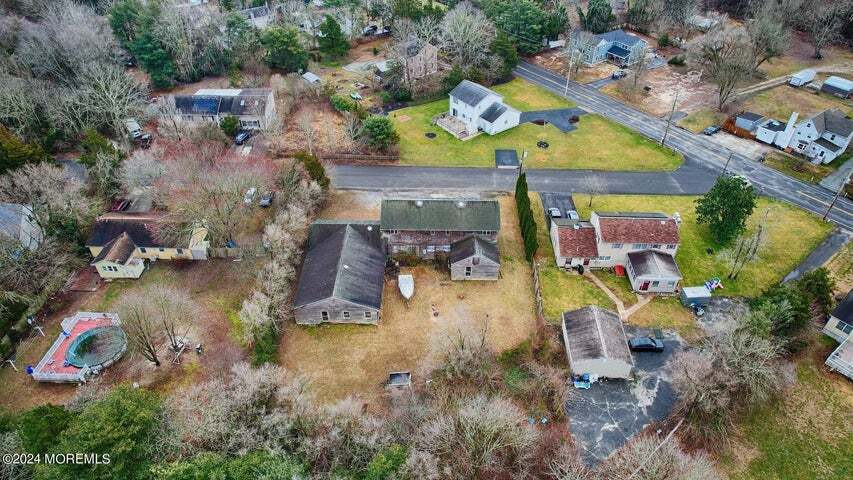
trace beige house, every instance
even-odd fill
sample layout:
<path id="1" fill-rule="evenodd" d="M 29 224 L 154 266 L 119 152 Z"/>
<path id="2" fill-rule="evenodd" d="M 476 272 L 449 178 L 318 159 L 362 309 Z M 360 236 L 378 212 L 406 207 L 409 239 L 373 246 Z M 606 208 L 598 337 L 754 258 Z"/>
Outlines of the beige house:
<path id="1" fill-rule="evenodd" d="M 452 280 L 498 280 L 500 273 L 500 256 L 497 244 L 486 240 L 477 235 L 472 235 L 452 244 L 448 259 Z"/>
<path id="2" fill-rule="evenodd" d="M 91 263 L 97 270 L 100 276 L 105 279 L 124 278 L 139 278 L 145 268 L 145 260 L 206 260 L 209 243 L 206 239 L 208 230 L 202 227 L 194 228 L 189 234 L 186 245 L 176 245 L 164 239 L 160 232 L 159 215 L 143 214 L 111 213 L 98 218 L 86 245 L 94 259 Z"/>

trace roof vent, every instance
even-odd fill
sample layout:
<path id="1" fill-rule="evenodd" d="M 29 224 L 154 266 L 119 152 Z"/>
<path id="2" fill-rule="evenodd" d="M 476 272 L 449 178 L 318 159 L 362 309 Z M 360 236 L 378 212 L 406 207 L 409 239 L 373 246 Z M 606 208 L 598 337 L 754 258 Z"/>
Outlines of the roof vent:
<path id="1" fill-rule="evenodd" d="M 680 224 L 682 220 L 679 212 L 675 212 L 672 217 L 674 221 L 678 224 Z"/>
<path id="2" fill-rule="evenodd" d="M 240 101 L 240 105 L 243 106 L 245 105 L 245 100 L 241 99 Z"/>
<path id="3" fill-rule="evenodd" d="M 348 270 L 349 268 L 349 266 L 345 264 L 344 263 L 343 268 Z"/>
<path id="4" fill-rule="evenodd" d="M 456 203 L 456 206 L 459 208 L 464 208 L 466 205 L 464 201 L 460 201 Z"/>
<path id="5" fill-rule="evenodd" d="M 425 203 L 421 200 L 416 200 L 415 203 L 416 207 L 422 207 L 424 204 Z"/>
<path id="6" fill-rule="evenodd" d="M 369 225 L 366 228 L 368 232 L 373 231 L 373 226 Z"/>

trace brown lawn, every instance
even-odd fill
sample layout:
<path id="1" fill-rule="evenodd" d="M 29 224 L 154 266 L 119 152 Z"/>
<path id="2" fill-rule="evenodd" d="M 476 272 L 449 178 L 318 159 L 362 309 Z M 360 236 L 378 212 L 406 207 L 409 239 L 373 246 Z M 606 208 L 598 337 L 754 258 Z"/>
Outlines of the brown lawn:
<path id="1" fill-rule="evenodd" d="M 394 279 L 386 279 L 381 320 L 377 326 L 348 325 L 325 325 L 317 327 L 304 327 L 289 323 L 285 328 L 280 356 L 281 364 L 291 371 L 306 375 L 312 380 L 314 389 L 322 401 L 331 402 L 350 396 L 357 396 L 366 402 L 374 402 L 384 395 L 383 383 L 389 372 L 405 370 L 415 373 L 415 382 L 423 382 L 422 369 L 435 342 L 455 326 L 464 323 L 487 322 L 489 343 L 496 353 L 515 346 L 530 337 L 535 327 L 531 271 L 523 256 L 514 203 L 510 196 L 499 197 L 501 205 L 502 225 L 499 241 L 502 257 L 501 278 L 495 282 L 451 282 L 448 273 L 440 272 L 429 264 L 406 269 L 415 276 L 415 297 L 407 304 L 399 294 Z M 353 200 L 352 193 L 334 197 L 326 211 L 337 217 L 337 200 Z"/>

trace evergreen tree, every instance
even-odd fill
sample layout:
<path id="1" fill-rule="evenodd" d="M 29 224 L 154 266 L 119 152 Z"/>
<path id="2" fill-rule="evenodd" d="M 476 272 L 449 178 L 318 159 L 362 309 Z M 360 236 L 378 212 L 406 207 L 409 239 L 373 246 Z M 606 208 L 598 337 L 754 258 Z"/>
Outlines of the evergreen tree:
<path id="1" fill-rule="evenodd" d="M 323 54 L 333 58 L 337 58 L 346 55 L 350 47 L 350 43 L 343 32 L 338 22 L 331 15 L 326 15 L 324 20 L 319 27 L 322 36 L 318 38 L 319 49 Z"/>
<path id="2" fill-rule="evenodd" d="M 41 146 L 35 143 L 26 143 L 11 132 L 4 126 L 0 125 L 0 175 L 20 167 L 28 163 L 38 163 L 48 158 Z"/>
<path id="3" fill-rule="evenodd" d="M 606 32 L 610 30 L 615 18 L 608 0 L 590 0 L 585 14 L 579 6 L 577 10 L 581 26 L 586 30 L 597 34 Z"/>
<path id="4" fill-rule="evenodd" d="M 509 36 L 500 30 L 495 37 L 490 47 L 491 52 L 499 57 L 503 60 L 500 78 L 507 78 L 511 75 L 512 71 L 519 63 L 519 56 L 515 46 Z"/>
<path id="5" fill-rule="evenodd" d="M 538 248 L 537 225 L 531 209 L 526 178 L 526 174 L 521 174 L 518 178 L 516 185 L 515 195 L 522 237 L 525 250 L 525 257 L 528 261 L 532 261 Z"/>
<path id="6" fill-rule="evenodd" d="M 266 61 L 270 67 L 282 69 L 286 72 L 294 72 L 303 71 L 307 68 L 309 56 L 308 53 L 299 41 L 299 34 L 297 30 L 293 28 L 285 28 L 277 26 L 273 26 L 264 30 L 261 38 L 261 42 L 266 49 Z"/>

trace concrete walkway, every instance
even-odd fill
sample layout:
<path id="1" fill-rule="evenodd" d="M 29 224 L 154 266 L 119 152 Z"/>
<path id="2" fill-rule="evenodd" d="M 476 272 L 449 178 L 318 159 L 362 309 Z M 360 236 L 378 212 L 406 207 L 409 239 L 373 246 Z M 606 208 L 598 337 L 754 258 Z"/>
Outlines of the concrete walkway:
<path id="1" fill-rule="evenodd" d="M 610 298 L 615 303 L 620 319 L 625 321 L 638 310 L 652 301 L 656 296 L 652 294 L 646 295 L 636 295 L 638 298 L 638 302 L 629 308 L 625 307 L 624 302 L 614 293 L 592 272 L 585 272 L 585 276 L 588 278 Z"/>
<path id="2" fill-rule="evenodd" d="M 807 256 L 805 260 L 792 271 L 783 279 L 783 284 L 797 279 L 804 274 L 821 267 L 827 262 L 842 248 L 850 241 L 851 233 L 842 229 L 836 229 L 820 244 Z"/>

